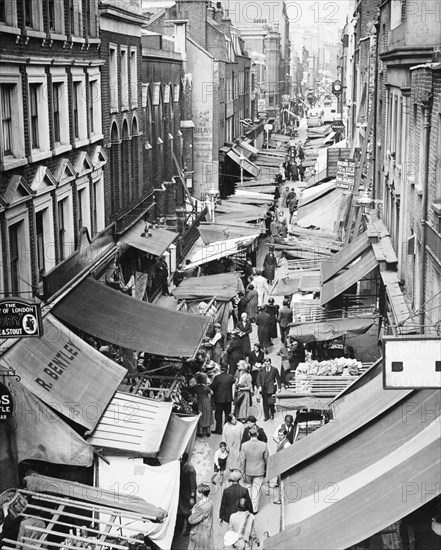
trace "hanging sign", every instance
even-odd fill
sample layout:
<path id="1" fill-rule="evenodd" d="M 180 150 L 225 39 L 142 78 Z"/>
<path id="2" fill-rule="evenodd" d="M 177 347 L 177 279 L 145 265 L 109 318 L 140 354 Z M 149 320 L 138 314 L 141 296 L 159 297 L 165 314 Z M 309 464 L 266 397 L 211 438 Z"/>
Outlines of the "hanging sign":
<path id="1" fill-rule="evenodd" d="M 337 188 L 347 189 L 352 190 L 354 186 L 355 182 L 355 159 L 345 158 L 339 158 L 337 162 L 336 185 Z"/>
<path id="2" fill-rule="evenodd" d="M 43 327 L 41 319 L 41 315 L 40 304 L 22 299 L 12 298 L 0 300 L 0 338 L 14 338 L 41 337 L 43 333 Z"/>

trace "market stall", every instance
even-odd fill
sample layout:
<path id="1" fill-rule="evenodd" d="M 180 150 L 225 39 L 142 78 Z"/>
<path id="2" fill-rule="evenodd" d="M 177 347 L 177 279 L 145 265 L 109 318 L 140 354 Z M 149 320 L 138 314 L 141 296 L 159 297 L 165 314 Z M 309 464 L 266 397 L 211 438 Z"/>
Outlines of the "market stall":
<path id="1" fill-rule="evenodd" d="M 39 547 L 48 549 L 103 548 L 110 550 L 128 550 L 131 544 L 139 544 L 149 539 L 161 542 L 163 537 L 161 528 L 167 518 L 167 510 L 154 505 L 139 496 L 132 490 L 131 494 L 120 493 L 119 484 L 115 484 L 107 490 L 99 487 L 94 487 L 56 478 L 33 474 L 25 477 L 25 488 L 14 491 L 14 501 L 21 504 L 14 507 L 15 516 L 23 518 L 16 538 L 3 538 L 3 550 L 35 549 Z M 164 493 L 157 491 L 155 495 L 153 491 L 148 497 L 156 498 Z"/>

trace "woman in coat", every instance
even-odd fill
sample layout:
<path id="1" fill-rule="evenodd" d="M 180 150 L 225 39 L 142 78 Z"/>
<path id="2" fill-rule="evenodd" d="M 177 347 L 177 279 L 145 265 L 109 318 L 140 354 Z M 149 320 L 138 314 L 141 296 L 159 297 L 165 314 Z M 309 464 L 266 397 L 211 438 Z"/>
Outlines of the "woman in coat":
<path id="1" fill-rule="evenodd" d="M 271 316 L 271 323 L 270 338 L 278 338 L 277 326 L 277 322 L 279 311 L 279 306 L 274 304 L 274 298 L 269 298 L 268 303 L 265 307 L 265 311 Z"/>
<path id="2" fill-rule="evenodd" d="M 238 470 L 240 466 L 240 451 L 242 438 L 244 430 L 244 425 L 240 422 L 239 422 L 234 414 L 230 413 L 227 417 L 227 421 L 223 428 L 222 435 L 222 441 L 225 441 L 229 449 L 229 453 L 227 459 L 227 468 L 230 470 Z"/>
<path id="3" fill-rule="evenodd" d="M 238 336 L 242 343 L 242 353 L 243 357 L 248 357 L 251 351 L 250 335 L 252 331 L 252 325 L 248 318 L 247 312 L 243 312 L 241 316 L 240 320 L 235 327 L 238 332 Z"/>
<path id="4" fill-rule="evenodd" d="M 254 322 L 257 314 L 258 298 L 258 294 L 253 284 L 248 284 L 247 291 L 245 296 L 246 300 L 246 312 L 250 321 L 250 322 Z"/>
<path id="5" fill-rule="evenodd" d="M 200 499 L 194 506 L 188 519 L 188 523 L 192 525 L 190 533 L 190 540 L 188 548 L 190 550 L 214 550 L 213 517 L 213 502 L 209 499 L 210 489 L 207 485 L 200 485 L 198 488 L 198 495 Z"/>
<path id="6" fill-rule="evenodd" d="M 252 381 L 251 375 L 249 371 L 249 365 L 243 360 L 238 363 L 236 375 L 235 397 L 234 402 L 234 414 L 239 421 L 244 422 L 248 416 L 251 403 Z"/>
<path id="7" fill-rule="evenodd" d="M 213 413 L 211 397 L 213 393 L 207 384 L 207 375 L 204 373 L 198 373 L 196 376 L 196 385 L 191 389 L 197 398 L 197 406 L 198 412 L 202 414 L 198 421 L 197 434 L 200 438 L 204 435 L 210 438 L 211 432 L 211 426 L 213 422 Z"/>
<path id="8" fill-rule="evenodd" d="M 267 313 L 263 307 L 258 307 L 259 310 L 256 319 L 256 324 L 258 328 L 258 340 L 261 347 L 267 351 L 267 348 L 271 347 L 272 345 L 270 333 L 271 331 L 271 322 L 272 324 L 271 316 Z"/>

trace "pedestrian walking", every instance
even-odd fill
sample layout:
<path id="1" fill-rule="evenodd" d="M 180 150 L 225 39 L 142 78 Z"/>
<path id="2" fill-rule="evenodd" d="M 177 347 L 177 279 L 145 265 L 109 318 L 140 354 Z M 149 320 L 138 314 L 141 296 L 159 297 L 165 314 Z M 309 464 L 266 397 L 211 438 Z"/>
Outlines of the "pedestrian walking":
<path id="1" fill-rule="evenodd" d="M 258 336 L 259 345 L 264 349 L 265 353 L 268 353 L 268 348 L 272 346 L 272 343 L 270 335 L 271 329 L 271 316 L 265 311 L 264 307 L 258 307 L 258 313 L 256 319 L 256 324 L 258 328 L 257 336 Z"/>
<path id="2" fill-rule="evenodd" d="M 279 238 L 286 239 L 288 235 L 288 231 L 287 222 L 283 211 L 279 211 L 279 232 L 278 234 Z"/>
<path id="3" fill-rule="evenodd" d="M 210 353 L 209 354 L 211 360 L 220 365 L 223 351 L 223 340 L 222 327 L 220 323 L 216 323 L 213 325 L 215 332 L 212 338 L 207 338 L 205 342 L 205 347 L 209 349 Z"/>
<path id="4" fill-rule="evenodd" d="M 300 161 L 303 161 L 305 159 L 305 155 L 304 150 L 301 143 L 299 142 L 297 145 L 297 157 L 298 157 Z"/>
<path id="5" fill-rule="evenodd" d="M 213 422 L 213 414 L 211 397 L 213 393 L 209 386 L 207 384 L 207 375 L 204 373 L 198 373 L 196 376 L 196 385 L 191 388 L 197 399 L 197 412 L 201 414 L 198 422 L 197 431 L 197 436 L 200 437 L 204 436 L 210 437 L 211 433 L 211 426 Z"/>
<path id="6" fill-rule="evenodd" d="M 298 208 L 298 201 L 297 197 L 294 197 L 290 202 L 289 206 L 289 210 L 290 216 L 289 223 L 292 224 L 294 215 Z"/>
<path id="7" fill-rule="evenodd" d="M 190 531 L 190 525 L 187 521 L 193 507 L 195 503 L 197 487 L 196 474 L 196 470 L 189 460 L 189 456 L 188 453 L 184 452 L 181 459 L 180 477 L 179 496 L 176 524 L 175 531 L 181 533 L 184 528 L 185 528 L 184 536 L 188 536 Z"/>
<path id="8" fill-rule="evenodd" d="M 267 444 L 257 439 L 257 429 L 253 428 L 249 430 L 250 440 L 243 444 L 240 453 L 240 470 L 245 479 L 245 483 L 249 486 L 250 495 L 254 514 L 258 513 L 262 484 L 266 473 L 268 457 L 268 451 Z"/>
<path id="9" fill-rule="evenodd" d="M 238 504 L 237 502 L 238 511 L 231 515 L 230 518 L 229 526 L 231 530 L 238 534 L 238 540 L 235 547 L 241 550 L 250 550 L 253 542 L 258 540 L 255 530 L 254 525 L 255 516 L 247 510 L 245 499 L 239 499 Z"/>
<path id="10" fill-rule="evenodd" d="M 172 280 L 175 287 L 179 287 L 179 286 L 184 279 L 184 275 L 183 266 L 182 264 L 179 264 L 176 271 L 174 272 Z"/>
<path id="11" fill-rule="evenodd" d="M 277 259 L 274 253 L 275 248 L 272 244 L 269 247 L 269 252 L 265 255 L 263 263 L 263 273 L 268 282 L 268 284 L 272 284 L 275 276 L 275 271 L 277 267 Z"/>
<path id="12" fill-rule="evenodd" d="M 288 201 L 287 203 L 288 198 L 288 195 L 290 191 L 288 186 L 287 185 L 282 193 L 282 202 L 281 204 L 282 208 L 287 208 L 288 206 Z"/>
<path id="13" fill-rule="evenodd" d="M 270 338 L 272 339 L 278 337 L 277 324 L 278 317 L 279 313 L 279 306 L 275 304 L 275 300 L 272 297 L 268 299 L 268 302 L 265 306 L 265 311 L 269 314 L 271 318 L 270 331 Z"/>
<path id="14" fill-rule="evenodd" d="M 250 335 L 252 331 L 252 325 L 248 318 L 247 312 L 241 313 L 241 317 L 235 328 L 238 332 L 239 338 L 242 344 L 242 357 L 248 357 L 251 351 Z"/>
<path id="15" fill-rule="evenodd" d="M 276 441 L 277 445 L 276 452 L 279 452 L 291 446 L 291 442 L 287 439 L 287 430 L 282 427 L 277 430 L 277 439 Z M 281 478 L 280 474 L 277 479 L 276 487 L 278 487 L 279 493 L 278 498 L 273 502 L 276 504 L 281 504 L 282 493 Z"/>
<path id="16" fill-rule="evenodd" d="M 298 167 L 296 162 L 293 162 L 291 166 L 291 168 L 292 180 L 296 182 L 297 181 L 299 181 L 299 172 Z"/>
<path id="17" fill-rule="evenodd" d="M 210 386 L 213 393 L 213 398 L 215 405 L 215 430 L 211 433 L 222 434 L 223 418 L 227 421 L 228 416 L 231 412 L 233 397 L 233 388 L 235 381 L 233 375 L 227 372 L 227 367 L 223 366 L 222 365 L 220 374 L 214 377 L 213 381 Z"/>
<path id="18" fill-rule="evenodd" d="M 246 312 L 251 323 L 254 323 L 257 313 L 257 309 L 259 300 L 259 296 L 254 284 L 249 283 L 245 296 L 246 302 Z M 254 279 L 253 282 L 254 283 Z"/>
<path id="19" fill-rule="evenodd" d="M 270 357 L 266 357 L 264 361 L 263 367 L 260 372 L 258 380 L 260 393 L 262 397 L 262 402 L 264 413 L 264 421 L 270 420 L 274 419 L 275 411 L 275 400 L 277 391 L 279 391 L 281 387 L 281 382 L 280 375 L 277 369 L 272 366 Z"/>
<path id="20" fill-rule="evenodd" d="M 230 473 L 229 478 L 231 485 L 225 488 L 222 494 L 219 513 L 220 522 L 221 526 L 224 522 L 228 524 L 230 520 L 231 514 L 232 514 L 238 511 L 237 503 L 240 498 L 246 501 L 246 509 L 252 513 L 252 505 L 248 489 L 238 483 L 243 475 L 237 470 Z"/>
<path id="21" fill-rule="evenodd" d="M 155 267 L 161 282 L 162 294 L 166 296 L 171 296 L 168 286 L 168 265 L 163 256 L 161 256 L 156 259 Z"/>
<path id="22" fill-rule="evenodd" d="M 240 469 L 240 450 L 244 428 L 243 424 L 239 422 L 234 414 L 230 413 L 228 416 L 227 421 L 223 428 L 222 435 L 222 440 L 225 441 L 229 450 L 229 454 L 227 460 L 227 469 L 231 471 Z"/>
<path id="23" fill-rule="evenodd" d="M 214 550 L 213 521 L 213 504 L 209 497 L 210 489 L 207 485 L 200 485 L 197 490 L 199 500 L 193 508 L 188 521 L 192 526 L 189 536 L 190 536 L 190 540 L 188 550 Z"/>
<path id="24" fill-rule="evenodd" d="M 220 441 L 219 447 L 214 454 L 213 459 L 214 464 L 213 465 L 214 472 L 211 479 L 211 483 L 216 486 L 216 482 L 215 480 L 219 472 L 220 481 L 220 485 L 223 486 L 224 473 L 226 469 L 226 465 L 229 452 L 226 444 L 224 441 Z"/>
<path id="25" fill-rule="evenodd" d="M 243 431 L 242 440 L 242 444 L 250 440 L 250 430 L 255 428 L 257 431 L 257 436 L 258 440 L 267 443 L 268 440 L 265 432 L 263 428 L 257 425 L 257 420 L 255 416 L 249 415 L 246 420 L 247 425 Z"/>
<path id="26" fill-rule="evenodd" d="M 304 166 L 302 161 L 300 161 L 298 165 L 298 169 L 300 181 L 304 182 L 305 170 L 305 166 Z"/>
<path id="27" fill-rule="evenodd" d="M 248 416 L 249 409 L 251 405 L 252 379 L 251 375 L 249 371 L 249 365 L 243 360 L 238 363 L 236 375 L 235 395 L 234 404 L 234 413 L 236 417 L 240 422 L 244 422 Z"/>
<path id="28" fill-rule="evenodd" d="M 296 370 L 300 362 L 305 362 L 306 357 L 305 350 L 303 344 L 291 338 L 287 347 L 289 364 L 290 370 Z"/>
<path id="29" fill-rule="evenodd" d="M 256 272 L 256 276 L 253 280 L 253 285 L 257 292 L 258 300 L 258 306 L 263 306 L 266 300 L 266 297 L 269 291 L 267 280 L 262 276 L 262 272 L 259 268 Z"/>
<path id="30" fill-rule="evenodd" d="M 294 188 L 293 189 L 292 187 L 287 196 L 287 204 L 288 208 L 289 208 L 292 201 L 296 198 L 296 194 Z"/>
<path id="31" fill-rule="evenodd" d="M 293 312 L 289 305 L 289 300 L 283 300 L 283 306 L 280 310 L 278 316 L 278 321 L 279 325 L 281 342 L 285 343 L 286 334 L 290 324 L 293 320 Z"/>
<path id="32" fill-rule="evenodd" d="M 231 340 L 227 348 L 227 353 L 229 370 L 228 371 L 230 375 L 234 376 L 237 367 L 237 363 L 243 358 L 242 351 L 242 343 L 238 335 L 238 330 L 234 329 L 231 334 Z"/>

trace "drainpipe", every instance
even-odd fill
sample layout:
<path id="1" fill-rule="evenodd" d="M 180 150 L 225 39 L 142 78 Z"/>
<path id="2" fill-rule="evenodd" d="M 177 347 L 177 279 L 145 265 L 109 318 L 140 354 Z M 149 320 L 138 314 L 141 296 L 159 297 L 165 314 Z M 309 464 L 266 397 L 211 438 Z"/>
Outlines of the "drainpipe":
<path id="1" fill-rule="evenodd" d="M 421 228 L 421 247 L 422 257 L 420 263 L 420 282 L 419 289 L 420 299 L 422 304 L 419 311 L 419 319 L 420 331 L 423 335 L 425 331 L 425 279 L 426 235 L 428 203 L 429 164 L 430 154 L 429 149 L 430 141 L 431 119 L 431 94 L 426 101 L 422 102 L 424 113 L 423 138 L 423 149 L 425 153 L 424 158 L 424 172 L 422 186 L 422 205 Z"/>
<path id="2" fill-rule="evenodd" d="M 377 121 L 378 115 L 377 111 L 378 93 L 378 86 L 379 44 L 380 18 L 380 9 L 378 8 L 376 20 L 374 25 L 375 29 L 375 52 L 374 83 L 374 91 L 373 106 L 374 110 L 373 129 L 373 152 L 374 158 L 370 160 L 373 164 L 372 187 L 372 199 L 376 199 L 378 195 L 376 187 L 378 183 L 377 180 L 377 154 L 378 150 L 377 143 Z"/>

